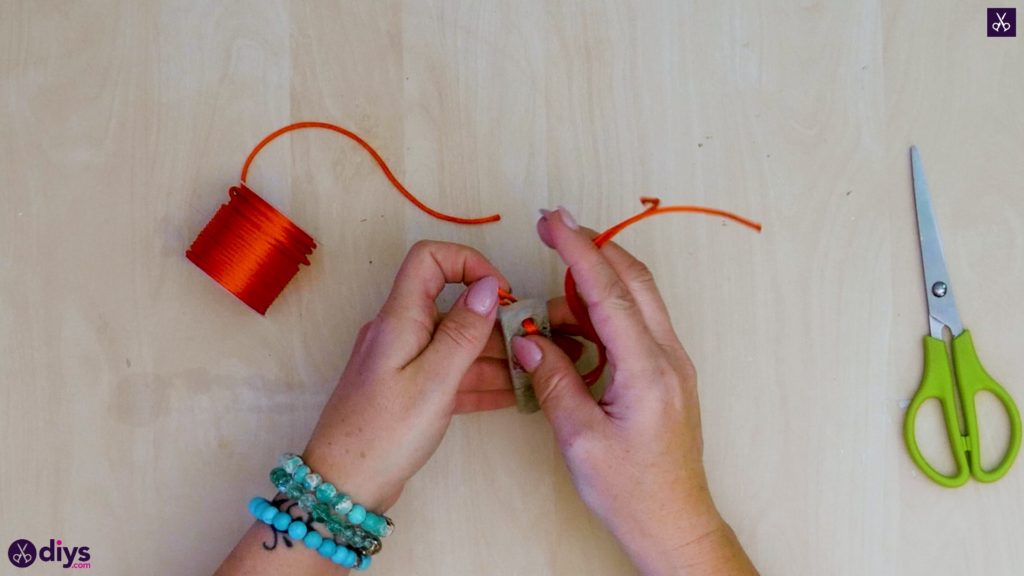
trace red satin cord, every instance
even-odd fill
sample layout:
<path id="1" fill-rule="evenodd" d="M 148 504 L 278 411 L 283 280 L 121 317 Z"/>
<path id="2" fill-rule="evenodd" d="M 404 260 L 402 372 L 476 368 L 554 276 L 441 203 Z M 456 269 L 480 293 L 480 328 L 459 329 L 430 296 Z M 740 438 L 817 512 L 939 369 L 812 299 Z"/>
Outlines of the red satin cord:
<path id="1" fill-rule="evenodd" d="M 525 318 L 521 324 L 526 334 L 531 335 L 540 335 L 542 334 L 539 327 L 536 324 L 533 318 Z"/>
<path id="2" fill-rule="evenodd" d="M 498 289 L 499 303 L 501 305 L 506 305 L 514 303 L 518 301 L 516 297 L 511 294 L 511 291 L 506 291 L 499 287 Z"/>
<path id="3" fill-rule="evenodd" d="M 521 323 L 522 328 L 527 335 L 541 335 L 543 334 L 533 318 L 527 316 Z M 516 297 L 512 295 L 510 291 L 507 291 L 499 287 L 497 291 L 499 299 L 499 305 L 503 306 L 512 304 L 518 301 Z"/>
<path id="4" fill-rule="evenodd" d="M 642 197 L 641 202 L 647 207 L 643 211 L 609 228 L 595 237 L 593 242 L 599 248 L 627 227 L 639 221 L 657 214 L 676 212 L 701 213 L 726 218 L 748 227 L 758 232 L 762 229 L 761 224 L 729 212 L 712 208 L 696 206 L 669 206 L 661 207 L 659 198 Z M 567 269 L 564 282 L 567 305 L 582 329 L 582 336 L 596 345 L 598 356 L 598 361 L 594 368 L 582 375 L 583 382 L 589 386 L 597 382 L 606 367 L 607 361 L 606 349 L 597 334 L 584 304 L 577 293 L 575 281 L 570 270 Z"/>
<path id="5" fill-rule="evenodd" d="M 225 288 L 259 313 L 264 314 L 269 306 L 296 273 L 300 264 L 309 265 L 308 257 L 317 246 L 312 238 L 244 184 L 229 189 L 229 202 L 221 206 L 208 224 L 200 233 L 185 256 Z"/>
<path id="6" fill-rule="evenodd" d="M 240 177 L 240 181 L 244 183 L 251 164 L 259 152 L 272 141 L 283 134 L 300 129 L 311 128 L 319 128 L 333 131 L 349 138 L 358 144 L 373 158 L 392 185 L 407 199 L 422 211 L 438 219 L 461 224 L 482 224 L 500 220 L 499 214 L 476 218 L 467 218 L 449 215 L 435 210 L 424 204 L 409 191 L 405 187 L 392 172 L 380 154 L 367 142 L 355 133 L 340 126 L 324 122 L 298 122 L 279 128 L 262 139 L 251 152 L 243 165 Z"/>

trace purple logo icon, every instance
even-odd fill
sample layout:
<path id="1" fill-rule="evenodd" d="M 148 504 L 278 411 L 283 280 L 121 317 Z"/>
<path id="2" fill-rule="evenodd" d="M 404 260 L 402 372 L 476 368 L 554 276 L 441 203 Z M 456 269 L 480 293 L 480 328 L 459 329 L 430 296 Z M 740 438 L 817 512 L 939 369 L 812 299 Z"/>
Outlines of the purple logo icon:
<path id="1" fill-rule="evenodd" d="M 10 561 L 15 567 L 22 568 L 28 567 L 34 563 L 37 556 L 37 552 L 35 546 L 30 540 L 23 539 L 13 541 L 8 550 L 8 556 Z"/>
<path id="2" fill-rule="evenodd" d="M 988 37 L 1016 37 L 1016 8 L 987 8 L 987 21 L 988 25 L 987 32 Z"/>
<path id="3" fill-rule="evenodd" d="M 18 539 L 11 543 L 8 550 L 9 561 L 16 567 L 23 568 L 30 566 L 38 560 L 43 563 L 55 562 L 65 569 L 70 568 L 74 569 L 91 568 L 91 552 L 88 546 L 75 547 L 65 546 L 63 540 L 50 538 L 47 545 L 41 546 L 38 550 L 32 542 L 26 539 Z"/>

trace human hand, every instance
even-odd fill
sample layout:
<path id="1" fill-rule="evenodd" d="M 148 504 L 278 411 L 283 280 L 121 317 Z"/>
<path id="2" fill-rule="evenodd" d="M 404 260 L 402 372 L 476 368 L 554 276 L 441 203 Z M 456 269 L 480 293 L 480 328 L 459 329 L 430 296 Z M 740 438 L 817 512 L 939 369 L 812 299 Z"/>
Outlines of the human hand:
<path id="1" fill-rule="evenodd" d="M 640 569 L 646 574 L 701 573 L 755 573 L 727 524 L 721 518 L 712 502 L 702 461 L 702 443 L 695 368 L 676 335 L 651 273 L 644 265 L 619 246 L 609 242 L 599 249 L 592 244 L 593 232 L 580 228 L 566 210 L 545 212 L 537 227 L 543 243 L 556 250 L 571 270 L 594 327 L 607 349 L 611 378 L 599 403 L 594 401 L 568 357 L 541 335 L 513 339 L 512 347 L 517 360 L 531 375 L 539 403 L 550 422 L 576 487 L 585 503 L 602 519 Z"/>
<path id="2" fill-rule="evenodd" d="M 391 292 L 379 315 L 360 329 L 348 363 L 306 449 L 305 462 L 373 511 L 383 511 L 394 503 L 406 481 L 423 466 L 439 445 L 453 414 L 496 409 L 515 405 L 503 337 L 494 320 L 499 288 L 509 290 L 508 282 L 482 254 L 469 247 L 445 242 L 421 241 L 413 246 L 399 270 Z M 438 312 L 435 299 L 448 282 L 470 285 L 445 315 Z M 568 314 L 563 298 L 549 302 L 556 329 Z M 582 347 L 571 338 L 560 338 L 555 341 L 571 357 L 578 357 Z"/>
<path id="3" fill-rule="evenodd" d="M 390 294 L 380 313 L 360 330 L 347 365 L 303 455 L 308 465 L 372 512 L 385 512 L 397 499 L 405 483 L 431 457 L 455 413 L 494 409 L 514 405 L 504 340 L 494 322 L 499 287 L 509 290 L 508 283 L 496 268 L 474 249 L 456 244 L 424 241 L 416 244 L 404 260 Z M 221 574 L 310 574 L 322 571 L 322 559 L 313 554 L 285 553 L 267 556 L 260 523 L 256 522 L 217 572 Z M 435 299 L 449 282 L 470 285 L 445 315 L 437 310 Z M 571 317 L 563 298 L 548 303 L 555 328 Z M 571 338 L 555 338 L 570 357 L 579 357 L 583 347 Z"/>
<path id="4" fill-rule="evenodd" d="M 376 317 L 361 328 L 348 363 L 335 390 L 327 404 L 305 452 L 305 462 L 370 510 L 384 511 L 396 501 L 406 481 L 423 466 L 437 448 L 455 412 L 494 408 L 514 403 L 509 383 L 503 341 L 494 332 L 499 287 L 509 289 L 508 282 L 484 256 L 469 247 L 444 242 L 420 241 L 413 246 L 401 266 L 388 299 Z M 448 282 L 470 285 L 442 317 L 434 301 Z"/>

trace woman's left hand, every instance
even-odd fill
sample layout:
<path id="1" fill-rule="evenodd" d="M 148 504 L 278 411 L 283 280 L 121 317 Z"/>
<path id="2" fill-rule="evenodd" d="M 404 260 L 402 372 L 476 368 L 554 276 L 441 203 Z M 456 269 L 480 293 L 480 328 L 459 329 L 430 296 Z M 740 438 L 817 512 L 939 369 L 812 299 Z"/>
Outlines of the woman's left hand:
<path id="1" fill-rule="evenodd" d="M 503 339 L 495 329 L 498 289 L 510 290 L 507 280 L 482 254 L 471 248 L 453 243 L 422 241 L 413 246 L 401 266 L 388 299 L 377 316 L 361 328 L 348 363 L 304 453 L 305 462 L 368 509 L 382 513 L 396 501 L 405 483 L 422 467 L 437 448 L 454 413 L 506 407 L 513 403 Z M 434 301 L 449 282 L 468 285 L 447 314 L 441 315 Z"/>
<path id="2" fill-rule="evenodd" d="M 376 317 L 361 328 L 345 370 L 321 417 L 302 457 L 309 466 L 370 511 L 382 513 L 394 504 L 407 481 L 422 467 L 437 448 L 454 414 L 512 406 L 514 402 L 503 338 L 495 325 L 499 287 L 509 291 L 508 281 L 483 255 L 469 247 L 445 242 L 421 241 L 414 245 L 403 262 L 386 303 Z M 256 522 L 216 574 L 314 574 L 323 570 L 323 559 L 304 551 L 265 555 L 264 524 Z M 548 302 L 550 323 L 571 333 L 574 322 L 563 298 Z M 445 315 L 438 311 L 435 301 L 447 283 L 461 283 L 469 286 Z M 572 358 L 580 357 L 581 345 L 570 338 L 555 336 L 554 341 Z"/>

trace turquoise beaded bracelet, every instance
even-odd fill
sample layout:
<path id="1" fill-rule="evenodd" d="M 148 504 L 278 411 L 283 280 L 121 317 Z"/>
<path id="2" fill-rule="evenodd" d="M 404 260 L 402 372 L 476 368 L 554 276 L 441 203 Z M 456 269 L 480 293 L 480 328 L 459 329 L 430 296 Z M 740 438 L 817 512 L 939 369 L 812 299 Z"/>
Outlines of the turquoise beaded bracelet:
<path id="1" fill-rule="evenodd" d="M 349 496 L 340 491 L 331 482 L 325 482 L 319 474 L 311 470 L 298 455 L 287 453 L 281 456 L 278 467 L 269 472 L 271 483 L 283 494 L 298 501 L 300 507 L 308 512 L 316 519 L 324 523 L 333 534 L 340 536 L 351 542 L 351 539 L 376 541 L 379 550 L 379 539 L 389 536 L 393 531 L 394 525 L 390 518 L 368 511 L 362 506 L 353 502 Z"/>
<path id="2" fill-rule="evenodd" d="M 261 497 L 255 497 L 249 501 L 248 508 L 251 514 L 259 520 L 271 526 L 275 532 L 285 533 L 296 541 L 300 540 L 308 547 L 315 550 L 321 555 L 346 568 L 354 568 L 361 571 L 369 568 L 371 561 L 370 557 L 337 542 L 330 538 L 325 538 L 321 534 L 301 520 L 293 518 L 288 512 L 280 510 L 276 504 Z"/>
<path id="3" fill-rule="evenodd" d="M 308 492 L 302 483 L 296 480 L 280 468 L 276 468 L 270 474 L 271 482 L 278 488 L 279 492 L 291 500 L 295 500 L 300 509 L 307 513 L 312 521 L 323 523 L 330 533 L 342 539 L 348 544 L 370 555 L 376 554 L 381 548 L 380 540 L 358 527 L 341 520 L 336 516 L 331 514 L 331 509 L 326 503 L 318 502 L 314 494 Z"/>

